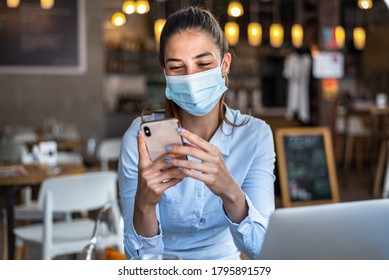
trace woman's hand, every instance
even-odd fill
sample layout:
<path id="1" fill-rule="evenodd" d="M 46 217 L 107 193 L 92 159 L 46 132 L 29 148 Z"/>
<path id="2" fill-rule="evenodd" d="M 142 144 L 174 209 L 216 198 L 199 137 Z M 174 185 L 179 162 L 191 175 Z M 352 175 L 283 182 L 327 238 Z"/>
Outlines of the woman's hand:
<path id="1" fill-rule="evenodd" d="M 182 178 L 176 178 L 181 172 L 176 168 L 172 168 L 172 164 L 165 161 L 165 157 L 173 158 L 176 156 L 168 153 L 155 161 L 151 161 L 149 157 L 143 133 L 140 131 L 137 138 L 139 155 L 138 170 L 138 185 L 135 199 L 134 212 L 134 226 L 138 233 L 144 236 L 153 236 L 158 234 L 158 222 L 156 216 L 155 208 L 161 198 L 164 191 L 182 181 Z"/>
<path id="2" fill-rule="evenodd" d="M 225 210 L 230 219 L 235 222 L 239 222 L 247 216 L 247 206 L 244 194 L 240 187 L 232 176 L 226 166 L 221 153 L 219 149 L 198 136 L 188 131 L 181 128 L 179 129 L 181 136 L 190 142 L 190 145 L 178 146 L 172 146 L 167 148 L 168 151 L 177 156 L 172 160 L 172 164 L 180 170 L 185 175 L 204 182 L 212 192 L 219 196 L 223 201 Z M 199 159 L 200 162 L 178 159 L 184 155 L 193 157 Z"/>

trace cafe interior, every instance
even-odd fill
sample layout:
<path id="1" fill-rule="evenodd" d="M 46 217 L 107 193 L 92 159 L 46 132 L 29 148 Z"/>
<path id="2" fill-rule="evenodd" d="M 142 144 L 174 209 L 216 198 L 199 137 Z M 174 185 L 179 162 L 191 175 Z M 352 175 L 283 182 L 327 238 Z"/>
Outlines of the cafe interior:
<path id="1" fill-rule="evenodd" d="M 372 200 L 384 200 L 389 197 L 388 141 L 389 137 L 389 0 L 381 0 L 173 0 L 126 1 L 115 0 L 0 0 L 0 157 L 1 259 L 123 259 L 123 254 L 117 170 L 121 138 L 133 120 L 145 110 L 160 110 L 164 104 L 165 78 L 158 62 L 159 37 L 166 17 L 178 9 L 192 5 L 205 7 L 215 15 L 224 31 L 233 57 L 225 103 L 230 107 L 266 121 L 273 131 L 276 152 L 275 175 L 275 208 L 292 208 Z M 312 181 L 299 182 L 304 177 L 319 177 L 321 168 L 325 169 L 324 181 L 321 191 L 312 189 Z M 55 225 L 58 221 L 63 223 L 62 234 L 74 237 L 73 242 L 68 243 L 57 236 Z M 108 247 L 103 256 L 96 254 L 102 229 Z M 292 136 L 303 141 L 298 148 L 286 143 Z M 50 189 L 57 184 L 59 190 L 65 183 L 68 189 L 56 193 Z M 315 151 L 320 153 L 319 167 L 315 170 Z M 321 138 L 317 146 L 310 146 L 310 139 Z M 93 197 L 99 187 L 101 198 Z"/>

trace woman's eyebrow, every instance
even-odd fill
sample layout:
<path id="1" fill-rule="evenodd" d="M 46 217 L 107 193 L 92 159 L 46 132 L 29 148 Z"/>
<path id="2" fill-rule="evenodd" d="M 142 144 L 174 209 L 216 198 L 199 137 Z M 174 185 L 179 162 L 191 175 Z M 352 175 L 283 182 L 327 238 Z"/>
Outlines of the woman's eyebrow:
<path id="1" fill-rule="evenodd" d="M 199 54 L 193 57 L 192 59 L 197 59 L 209 56 L 215 57 L 213 53 L 209 52 L 205 52 L 200 54 Z M 179 62 L 183 60 L 176 58 L 175 58 L 167 58 L 165 63 L 172 62 Z"/>
<path id="2" fill-rule="evenodd" d="M 210 56 L 214 57 L 214 54 L 210 52 L 204 52 L 206 53 L 202 53 L 198 55 L 197 54 L 194 58 L 193 56 L 193 59 L 197 59 L 202 58 L 208 56 Z"/>

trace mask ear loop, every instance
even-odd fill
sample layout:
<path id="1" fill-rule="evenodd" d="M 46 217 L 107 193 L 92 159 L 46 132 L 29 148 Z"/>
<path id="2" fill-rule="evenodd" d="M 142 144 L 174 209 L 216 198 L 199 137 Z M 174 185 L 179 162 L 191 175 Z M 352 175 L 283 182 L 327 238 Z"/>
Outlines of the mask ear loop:
<path id="1" fill-rule="evenodd" d="M 223 75 L 222 75 L 224 79 L 230 72 L 230 69 L 227 69 Z M 224 61 L 224 56 L 223 58 L 220 66 L 222 69 Z"/>

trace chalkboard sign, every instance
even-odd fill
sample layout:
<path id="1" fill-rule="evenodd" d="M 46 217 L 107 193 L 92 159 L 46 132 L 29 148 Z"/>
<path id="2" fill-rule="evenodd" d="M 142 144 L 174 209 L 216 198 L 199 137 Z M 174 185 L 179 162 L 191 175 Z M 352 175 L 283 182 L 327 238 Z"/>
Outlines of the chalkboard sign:
<path id="1" fill-rule="evenodd" d="M 56 0 L 53 7 L 47 10 L 41 8 L 40 1 L 34 0 L 22 0 L 17 8 L 9 8 L 5 3 L 0 6 L 0 73 L 13 74 L 80 74 L 84 73 L 86 69 L 85 48 L 85 5 L 84 0 Z"/>
<path id="2" fill-rule="evenodd" d="M 335 202 L 339 202 L 338 185 L 331 138 L 328 128 L 324 127 L 305 127 L 303 128 L 281 128 L 276 131 L 277 162 L 280 180 L 282 202 L 284 207 Z"/>

